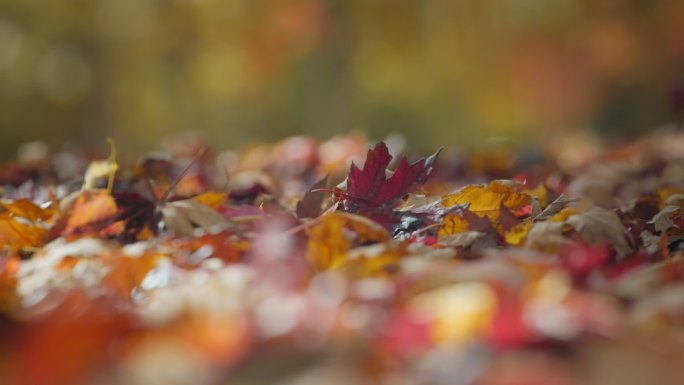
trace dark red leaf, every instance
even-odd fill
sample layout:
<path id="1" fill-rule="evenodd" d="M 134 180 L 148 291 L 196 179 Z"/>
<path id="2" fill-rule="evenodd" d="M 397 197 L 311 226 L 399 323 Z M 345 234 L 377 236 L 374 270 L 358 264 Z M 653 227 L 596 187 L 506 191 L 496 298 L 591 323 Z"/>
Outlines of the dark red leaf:
<path id="1" fill-rule="evenodd" d="M 402 156 L 393 174 L 387 179 L 386 170 L 392 158 L 384 142 L 379 142 L 374 148 L 368 151 L 366 162 L 362 170 L 352 163 L 347 184 L 347 195 L 342 196 L 345 209 L 349 211 L 359 211 L 386 208 L 392 208 L 399 200 L 425 182 L 432 172 L 439 151 L 429 157 L 420 159 L 412 164 L 409 163 L 406 157 Z"/>

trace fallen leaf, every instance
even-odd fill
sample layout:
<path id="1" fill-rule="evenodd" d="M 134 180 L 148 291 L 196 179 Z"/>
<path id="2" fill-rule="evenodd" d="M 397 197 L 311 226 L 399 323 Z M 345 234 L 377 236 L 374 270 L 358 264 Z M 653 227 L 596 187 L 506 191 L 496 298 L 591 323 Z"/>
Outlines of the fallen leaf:
<path id="1" fill-rule="evenodd" d="M 533 225 L 533 221 L 528 218 L 521 222 L 511 228 L 504 233 L 505 240 L 509 245 L 518 246 L 522 244 L 528 235 Z"/>
<path id="2" fill-rule="evenodd" d="M 387 168 L 392 158 L 384 142 L 379 142 L 373 149 L 369 150 L 363 169 L 359 169 L 356 165 L 352 163 L 347 183 L 347 193 L 341 196 L 345 209 L 351 212 L 394 207 L 398 201 L 424 183 L 431 174 L 439 151 L 427 158 L 422 158 L 410 165 L 405 156 L 401 157 L 397 167 L 388 179 L 387 174 Z"/>
<path id="3" fill-rule="evenodd" d="M 324 215 L 320 222 L 309 229 L 309 236 L 307 258 L 317 270 L 337 269 L 348 263 L 350 259 L 349 253 L 354 247 L 369 244 L 388 241 L 390 238 L 388 233 L 380 226 L 364 217 L 336 212 Z"/>
<path id="4" fill-rule="evenodd" d="M 12 257 L 0 258 L 0 313 L 11 314 L 15 308 L 19 305 L 19 300 L 16 291 L 17 278 L 16 275 L 21 265 L 21 261 L 19 257 L 11 256 Z"/>
<path id="5" fill-rule="evenodd" d="M 36 222 L 41 221 L 46 222 L 53 218 L 55 212 L 50 208 L 41 208 L 28 199 L 18 199 L 13 201 L 4 203 L 0 203 L 0 211 L 6 210 L 12 217 L 20 217 L 32 222 Z"/>
<path id="6" fill-rule="evenodd" d="M 181 236 L 190 236 L 194 234 L 195 226 L 205 230 L 209 230 L 213 228 L 222 229 L 230 226 L 231 222 L 226 219 L 220 214 L 211 208 L 196 201 L 191 199 L 187 199 L 165 203 L 161 210 L 162 217 L 166 228 Z"/>
<path id="7" fill-rule="evenodd" d="M 567 240 L 563 235 L 563 231 L 564 223 L 552 221 L 540 221 L 533 223 L 527 234 L 524 245 L 527 248 L 542 251 L 553 252 L 557 252 L 566 244 Z"/>
<path id="8" fill-rule="evenodd" d="M 449 207 L 457 205 L 468 205 L 469 210 L 481 217 L 487 216 L 493 223 L 499 219 L 501 204 L 512 211 L 516 211 L 531 203 L 530 195 L 518 191 L 517 186 L 511 182 L 495 180 L 487 185 L 470 185 L 466 186 L 456 193 L 447 195 L 443 197 L 442 203 L 445 207 Z"/>
<path id="9" fill-rule="evenodd" d="M 611 211 L 597 206 L 592 206 L 583 212 L 571 215 L 565 222 L 575 230 L 585 242 L 594 245 L 602 244 L 606 243 L 612 245 L 616 250 L 618 257 L 624 257 L 633 252 L 633 241 L 631 236 L 622 223 L 618 215 Z"/>
<path id="10" fill-rule="evenodd" d="M 466 247 L 470 246 L 477 241 L 487 235 L 485 233 L 477 231 L 464 231 L 459 233 L 443 236 L 439 238 L 439 244 L 446 247 Z"/>
<path id="11" fill-rule="evenodd" d="M 228 196 L 228 194 L 224 192 L 208 191 L 191 198 L 199 203 L 200 203 L 213 209 L 216 209 L 224 204 Z"/>
<path id="12" fill-rule="evenodd" d="M 321 214 L 321 206 L 325 196 L 322 191 L 316 191 L 327 187 L 328 176 L 326 176 L 314 184 L 305 194 L 301 201 L 297 203 L 295 212 L 298 218 L 315 218 Z"/>
<path id="13" fill-rule="evenodd" d="M 73 233 L 80 229 L 111 219 L 117 214 L 118 208 L 114 199 L 107 191 L 82 191 L 75 201 L 69 212 L 65 232 L 67 234 Z"/>
<path id="14" fill-rule="evenodd" d="M 52 218 L 52 209 L 44 210 L 34 204 L 30 200 L 21 199 L 21 200 L 6 202 L 0 204 L 0 249 L 7 249 L 13 253 L 18 251 L 23 248 L 33 248 L 41 246 L 45 242 L 48 232 L 49 227 L 46 221 Z"/>
<path id="15" fill-rule="evenodd" d="M 441 237 L 444 236 L 452 235 L 464 232 L 468 230 L 470 225 L 468 221 L 460 214 L 450 214 L 445 216 L 443 222 L 438 231 L 438 235 Z"/>
<path id="16" fill-rule="evenodd" d="M 675 214 L 681 216 L 682 214 L 680 207 L 676 206 L 670 205 L 663 207 L 661 211 L 656 214 L 648 223 L 653 224 L 655 229 L 657 233 L 665 233 L 671 228 L 676 226 L 672 218 Z"/>
<path id="17" fill-rule="evenodd" d="M 138 288 L 148 274 L 155 266 L 157 261 L 162 256 L 154 253 L 148 253 L 138 256 L 130 256 L 122 255 L 118 254 L 108 254 L 102 257 L 102 262 L 108 272 L 101 280 L 101 285 L 113 293 L 123 298 L 130 299 L 134 289 Z"/>
<path id="18" fill-rule="evenodd" d="M 547 206 L 544 209 L 540 214 L 534 217 L 535 220 L 544 220 L 549 219 L 560 212 L 566 207 L 570 204 L 578 201 L 579 199 L 568 198 L 563 195 L 561 195 L 557 198 Z"/>

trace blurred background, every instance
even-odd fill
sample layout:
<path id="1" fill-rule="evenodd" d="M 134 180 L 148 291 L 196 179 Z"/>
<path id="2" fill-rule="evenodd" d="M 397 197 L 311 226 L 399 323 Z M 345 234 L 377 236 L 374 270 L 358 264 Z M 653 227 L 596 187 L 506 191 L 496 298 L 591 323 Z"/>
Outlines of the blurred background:
<path id="1" fill-rule="evenodd" d="M 20 142 L 41 139 L 56 149 L 66 145 L 106 148 L 105 137 L 112 136 L 124 154 L 133 155 L 156 148 L 163 137 L 187 131 L 196 132 L 222 149 L 299 134 L 308 134 L 323 138 L 355 129 L 377 139 L 391 132 L 403 133 L 415 148 L 433 149 L 442 145 L 479 146 L 494 137 L 506 137 L 515 142 L 537 144 L 570 133 L 598 134 L 611 140 L 633 137 L 667 123 L 681 122 L 684 109 L 684 1 L 602 0 L 291 0 L 0 0 L 0 158 L 12 159 Z"/>

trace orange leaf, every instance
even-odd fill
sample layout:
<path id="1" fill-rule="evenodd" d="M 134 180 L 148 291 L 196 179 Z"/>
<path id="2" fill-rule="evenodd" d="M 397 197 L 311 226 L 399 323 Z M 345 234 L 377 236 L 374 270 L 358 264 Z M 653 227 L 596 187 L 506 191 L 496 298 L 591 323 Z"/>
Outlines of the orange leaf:
<path id="1" fill-rule="evenodd" d="M 96 223 L 113 217 L 117 212 L 117 206 L 113 197 L 106 191 L 91 192 L 84 191 L 77 198 L 74 204 L 67 222 L 67 227 L 65 233 L 69 234 L 84 226 Z"/>
<path id="2" fill-rule="evenodd" d="M 1 213 L 0 211 L 0 248 L 8 248 L 12 251 L 16 251 L 20 248 L 27 247 L 37 247 L 42 245 L 45 239 L 47 232 L 47 226 L 42 222 L 52 217 L 51 211 L 45 211 L 32 203 L 31 201 L 22 199 L 9 203 L 0 204 Z"/>
<path id="3" fill-rule="evenodd" d="M 223 205 L 227 198 L 227 193 L 223 193 L 212 191 L 208 191 L 192 198 L 194 200 L 204 205 L 215 209 L 220 206 Z"/>
<path id="4" fill-rule="evenodd" d="M 11 216 L 24 218 L 32 222 L 43 221 L 47 221 L 53 217 L 54 212 L 51 208 L 44 209 L 34 204 L 31 200 L 25 199 L 19 199 L 10 203 L 0 204 L 0 207 L 4 208 Z"/>
<path id="5" fill-rule="evenodd" d="M 0 260 L 0 312 L 9 312 L 17 306 L 19 302 L 16 293 L 16 285 L 17 281 L 16 274 L 21 264 L 20 257 L 13 256 Z"/>
<path id="6" fill-rule="evenodd" d="M 48 231 L 42 228 L 18 222 L 0 213 L 0 248 L 8 248 L 14 251 L 24 247 L 39 247 L 43 242 Z"/>
<path id="7" fill-rule="evenodd" d="M 161 257 L 157 254 L 146 254 L 136 257 L 132 257 L 115 254 L 111 254 L 103 258 L 103 262 L 110 268 L 110 272 L 102 279 L 102 285 L 111 290 L 116 294 L 124 298 L 130 298 L 133 290 L 139 286 L 145 278 L 150 270 L 154 268 L 157 260 Z"/>

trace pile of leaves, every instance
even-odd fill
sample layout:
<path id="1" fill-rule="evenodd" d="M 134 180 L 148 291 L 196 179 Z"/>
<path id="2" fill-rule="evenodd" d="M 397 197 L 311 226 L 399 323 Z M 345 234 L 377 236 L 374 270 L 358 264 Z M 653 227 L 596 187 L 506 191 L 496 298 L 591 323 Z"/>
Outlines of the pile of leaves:
<path id="1" fill-rule="evenodd" d="M 128 166 L 118 164 L 114 143 L 105 161 L 66 151 L 49 155 L 42 145 L 0 168 L 0 376 L 3 384 L 312 384 L 677 384 L 683 381 L 678 369 L 684 361 L 684 165 L 683 134 L 656 134 L 627 147 L 611 150 L 576 167 L 560 166 L 552 156 L 531 157 L 511 152 L 463 155 L 449 148 L 410 162 L 396 142 L 368 144 L 362 136 L 346 135 L 324 142 L 297 136 L 275 144 L 215 154 L 199 142 L 171 142 L 165 151 L 149 154 Z"/>

